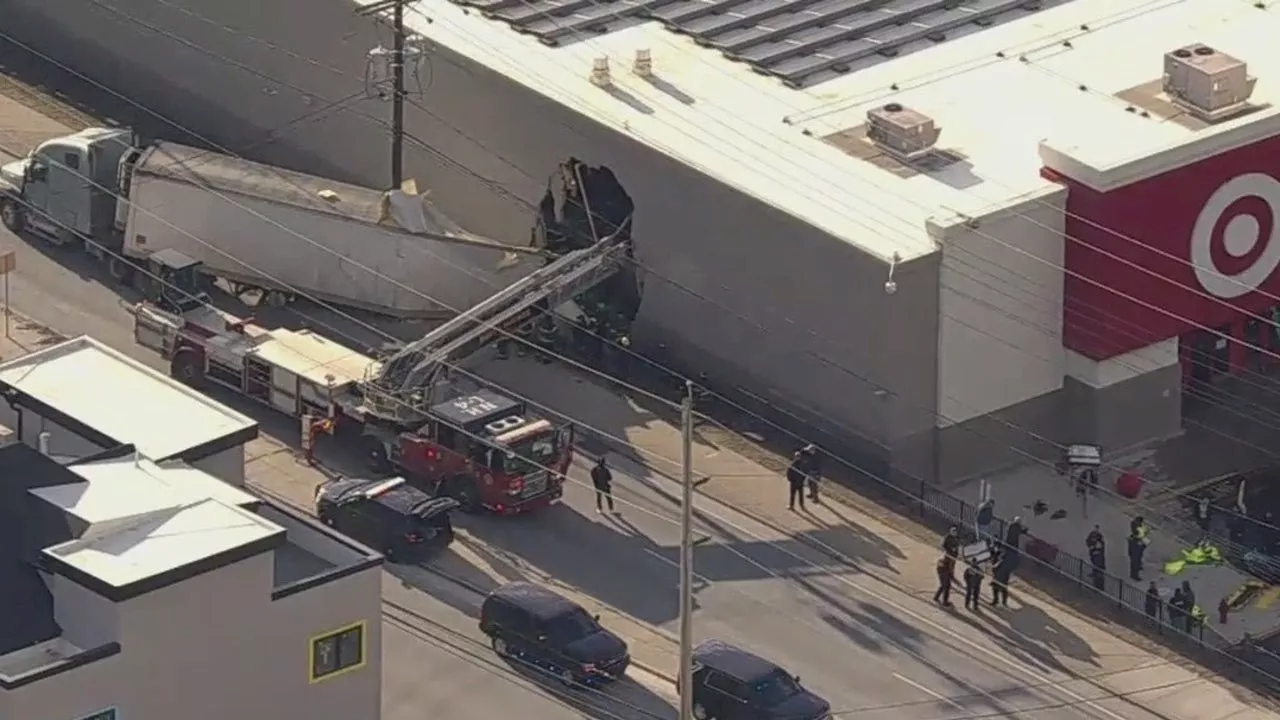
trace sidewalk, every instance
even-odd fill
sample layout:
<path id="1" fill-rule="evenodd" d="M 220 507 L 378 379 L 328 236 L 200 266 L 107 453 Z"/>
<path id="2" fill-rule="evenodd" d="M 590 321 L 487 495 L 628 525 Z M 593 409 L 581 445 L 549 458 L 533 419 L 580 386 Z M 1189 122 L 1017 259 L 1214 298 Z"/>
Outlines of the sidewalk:
<path id="1" fill-rule="evenodd" d="M 948 620 L 954 616 L 927 603 L 937 583 L 933 567 L 939 552 L 936 545 L 920 541 L 917 532 L 900 530 L 859 508 L 865 501 L 840 502 L 851 493 L 833 486 L 825 504 L 802 514 L 786 510 L 786 484 L 778 473 L 724 446 L 708 431 L 695 440 L 694 459 L 695 475 L 709 478 L 697 490 L 809 545 L 845 559 L 872 577 L 922 599 L 921 608 L 971 637 L 1013 657 L 1033 657 L 1032 666 L 1053 668 L 1073 678 L 1062 682 L 1093 698 L 1114 694 L 1129 696 L 1172 720 L 1204 720 L 1228 717 L 1280 717 L 1252 705 L 1253 694 L 1231 685 L 1219 685 L 1162 657 L 1116 637 L 1116 628 L 1085 621 L 1069 610 L 1040 598 L 1039 593 L 1015 592 L 1019 610 L 1000 620 L 976 627 Z M 626 440 L 626 444 L 597 437 L 589 439 L 588 451 L 608 450 L 631 456 L 661 472 L 677 477 L 681 442 L 679 429 L 597 383 L 534 363 L 488 363 L 478 371 L 495 382 L 528 390 L 533 400 L 557 411 L 571 407 L 582 426 L 593 427 Z"/>
<path id="2" fill-rule="evenodd" d="M 1140 599 L 1145 592 L 1147 581 L 1155 580 L 1166 600 L 1183 580 L 1190 582 L 1198 603 L 1212 619 L 1208 627 L 1231 643 L 1239 642 L 1246 633 L 1257 638 L 1280 628 L 1280 606 L 1269 593 L 1258 593 L 1247 606 L 1230 614 L 1228 624 L 1218 624 L 1216 609 L 1220 600 L 1230 595 L 1255 578 L 1227 565 L 1190 566 L 1173 577 L 1164 572 L 1165 562 L 1179 558 L 1189 544 L 1161 523 L 1168 519 L 1151 513 L 1144 515 L 1151 528 L 1141 582 L 1128 581 L 1127 539 L 1132 518 L 1145 512 L 1141 501 L 1129 501 L 1107 490 L 1114 486 L 1114 473 L 1104 473 L 1098 491 L 1083 502 L 1066 479 L 1059 476 L 1050 468 L 1033 463 L 988 477 L 997 516 L 1007 519 L 1020 515 L 1031 535 L 1079 558 L 1087 559 L 1085 537 L 1097 523 L 1106 540 L 1108 573 L 1129 583 L 1135 589 L 1125 592 L 1125 598 Z M 951 489 L 952 494 L 975 505 L 978 500 L 978 484 L 976 480 Z M 1048 510 L 1037 517 L 1031 507 L 1037 502 L 1046 503 Z M 1055 510 L 1067 513 L 1062 519 L 1050 519 Z M 1106 591 L 1114 596 L 1119 589 L 1108 586 Z M 1086 567 L 1081 579 L 1088 580 Z"/>

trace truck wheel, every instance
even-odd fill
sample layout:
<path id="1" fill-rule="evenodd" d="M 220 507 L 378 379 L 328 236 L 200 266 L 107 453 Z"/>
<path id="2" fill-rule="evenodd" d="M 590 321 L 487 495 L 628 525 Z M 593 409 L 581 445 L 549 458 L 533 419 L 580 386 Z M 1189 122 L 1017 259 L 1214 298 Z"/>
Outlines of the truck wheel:
<path id="1" fill-rule="evenodd" d="M 288 292 L 276 290 L 266 291 L 265 298 L 265 302 L 268 306 L 277 308 L 282 307 L 288 304 L 291 298 Z"/>
<path id="2" fill-rule="evenodd" d="M 198 354 L 191 350 L 179 350 L 171 363 L 171 376 L 190 387 L 199 387 L 204 379 L 204 373 L 203 364 Z"/>
<path id="3" fill-rule="evenodd" d="M 473 478 L 462 476 L 458 476 L 448 480 L 445 484 L 443 489 L 446 496 L 458 501 L 463 512 L 468 513 L 476 513 L 482 508 L 477 487 Z"/>
<path id="4" fill-rule="evenodd" d="M 108 259 L 108 269 L 109 273 L 114 280 L 122 285 L 128 286 L 132 284 L 135 271 L 134 265 L 126 259 L 119 257 L 113 256 Z"/>
<path id="5" fill-rule="evenodd" d="M 11 199 L 6 199 L 0 202 L 0 220 L 7 229 L 16 234 L 22 232 L 25 227 L 25 214 L 23 208 L 15 201 Z"/>
<path id="6" fill-rule="evenodd" d="M 393 469 L 385 446 L 383 442 L 377 438 L 372 436 L 365 436 L 364 442 L 366 462 L 371 470 L 377 473 L 388 473 Z"/>

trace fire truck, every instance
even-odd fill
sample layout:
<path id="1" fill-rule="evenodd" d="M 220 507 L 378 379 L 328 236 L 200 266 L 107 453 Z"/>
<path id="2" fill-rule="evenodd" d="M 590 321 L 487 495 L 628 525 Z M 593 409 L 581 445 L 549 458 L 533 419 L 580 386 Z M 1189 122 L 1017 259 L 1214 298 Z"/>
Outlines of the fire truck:
<path id="1" fill-rule="evenodd" d="M 544 266 L 384 358 L 373 358 L 314 331 L 265 327 L 214 308 L 196 283 L 198 262 L 169 249 L 149 256 L 147 274 L 164 279 L 147 299 L 133 307 L 135 340 L 168 358 L 171 375 L 192 386 L 214 385 L 231 390 L 300 420 L 304 436 L 313 443 L 322 434 L 354 443 L 373 469 L 382 474 L 398 474 L 432 494 L 456 498 L 463 510 L 513 514 L 543 507 L 558 500 L 573 454 L 574 428 L 571 423 L 554 420 L 459 371 L 460 364 L 499 339 L 615 276 L 624 268 L 630 253 L 629 215 L 611 234 L 571 250 L 549 255 Z"/>

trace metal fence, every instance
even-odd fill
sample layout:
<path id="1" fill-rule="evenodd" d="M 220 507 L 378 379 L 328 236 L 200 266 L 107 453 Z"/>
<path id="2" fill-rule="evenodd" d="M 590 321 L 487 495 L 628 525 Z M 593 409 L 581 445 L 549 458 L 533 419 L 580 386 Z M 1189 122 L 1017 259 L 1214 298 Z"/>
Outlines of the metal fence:
<path id="1" fill-rule="evenodd" d="M 1247 637 L 1243 642 L 1232 642 L 1205 623 L 1193 623 L 1189 631 L 1172 623 L 1168 603 L 1161 602 L 1154 617 L 1147 613 L 1147 591 L 1122 578 L 1101 570 L 1097 583 L 1092 563 L 1057 548 L 1047 555 L 1029 553 L 1029 544 L 1036 539 L 1023 533 L 1018 550 L 1022 558 L 1015 574 L 1069 604 L 1085 599 L 1109 605 L 1132 621 L 1130 627 L 1162 637 L 1174 648 L 1222 671 L 1234 674 L 1254 687 L 1275 694 L 1280 694 L 1280 657 Z M 913 513 L 925 524 L 941 532 L 953 525 L 973 529 L 977 518 L 977 507 L 923 481 L 905 483 L 900 479 L 891 484 L 908 496 Z M 1004 519 L 994 518 L 988 527 L 991 537 L 1005 539 L 1008 523 Z M 1216 614 L 1216 608 L 1205 608 L 1211 617 Z"/>
<path id="2" fill-rule="evenodd" d="M 1049 558 L 1034 557 L 1026 546 L 1034 538 L 1024 533 L 1018 551 L 1023 559 L 1014 576 L 1035 584 L 1038 588 L 1071 605 L 1092 601 L 1094 607 L 1109 607 L 1128 621 L 1128 626 L 1158 637 L 1174 649 L 1223 674 L 1270 694 L 1280 695 L 1280 657 L 1250 639 L 1234 643 L 1203 623 L 1197 623 L 1188 631 L 1171 623 L 1168 605 L 1162 601 L 1156 618 L 1146 612 L 1146 591 L 1124 579 L 1103 571 L 1099 588 L 1091 563 L 1056 547 Z M 976 507 L 921 479 L 902 474 L 847 434 L 822 430 L 739 388 L 714 388 L 724 398 L 704 397 L 698 404 L 700 412 L 728 427 L 759 435 L 759 422 L 738 418 L 742 409 L 797 437 L 808 438 L 855 470 L 854 476 L 845 481 L 861 493 L 877 497 L 941 533 L 953 525 L 973 529 L 976 519 Z M 630 382 L 677 401 L 684 387 L 683 379 L 632 363 L 614 370 Z M 1008 522 L 996 516 L 987 528 L 991 536 L 1004 540 Z M 678 367 L 668 357 L 653 358 L 667 367 Z M 1187 531 L 1185 522 L 1173 522 L 1177 530 Z M 715 385 L 701 375 L 699 385 Z M 625 454 L 627 448 L 612 448 Z"/>

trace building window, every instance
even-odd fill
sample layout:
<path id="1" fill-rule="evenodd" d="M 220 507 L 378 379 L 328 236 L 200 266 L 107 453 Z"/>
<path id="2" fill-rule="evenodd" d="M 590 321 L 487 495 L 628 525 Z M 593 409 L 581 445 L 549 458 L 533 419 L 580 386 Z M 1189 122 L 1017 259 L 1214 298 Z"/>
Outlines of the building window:
<path id="1" fill-rule="evenodd" d="M 358 669 L 365 664 L 365 637 L 366 623 L 360 622 L 312 638 L 310 645 L 310 678 L 313 683 Z"/>
<path id="2" fill-rule="evenodd" d="M 108 708 L 77 719 L 80 720 L 117 720 L 118 716 L 116 708 Z"/>

